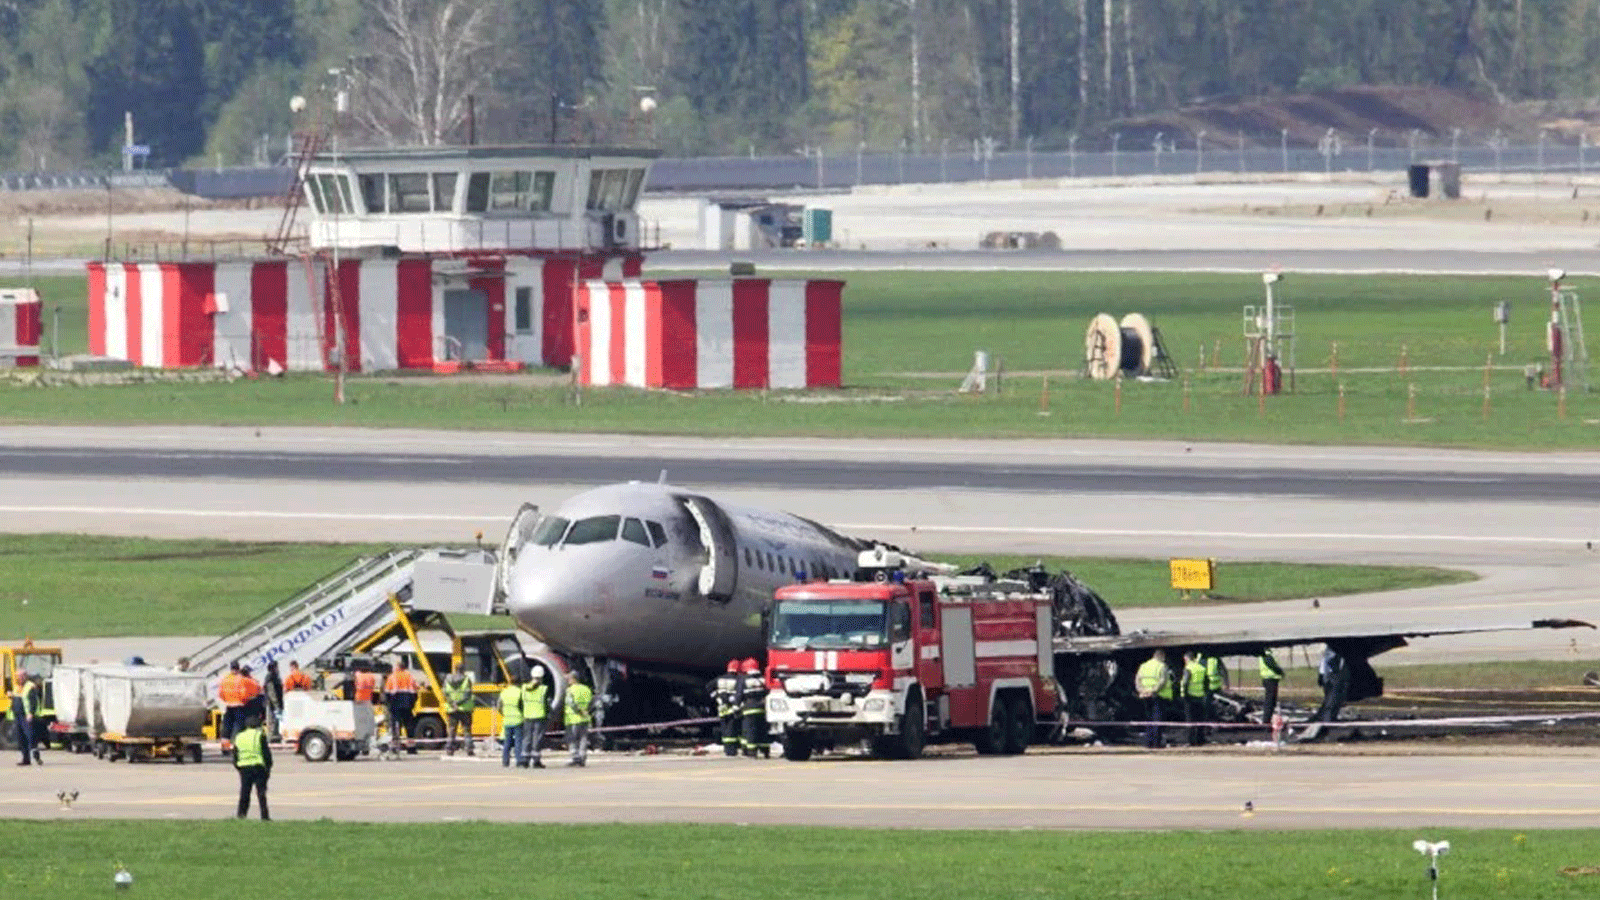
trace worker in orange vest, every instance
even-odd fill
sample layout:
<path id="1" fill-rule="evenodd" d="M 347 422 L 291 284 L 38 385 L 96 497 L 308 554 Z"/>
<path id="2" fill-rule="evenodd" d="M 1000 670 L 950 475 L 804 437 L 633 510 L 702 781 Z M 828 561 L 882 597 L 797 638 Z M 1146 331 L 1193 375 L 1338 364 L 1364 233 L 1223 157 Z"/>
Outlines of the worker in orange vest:
<path id="1" fill-rule="evenodd" d="M 354 701 L 373 703 L 378 686 L 375 674 L 371 671 L 363 667 L 356 672 L 354 678 Z"/>
<path id="2" fill-rule="evenodd" d="M 395 665 L 386 679 L 383 688 L 389 716 L 391 737 L 390 752 L 397 757 L 402 741 L 408 753 L 415 753 L 416 749 L 412 742 L 414 723 L 413 713 L 417 697 L 417 682 L 402 662 Z"/>
<path id="3" fill-rule="evenodd" d="M 297 662 L 290 661 L 290 671 L 284 681 L 284 691 L 309 690 L 313 688 L 312 678 L 300 668 Z"/>
<path id="4" fill-rule="evenodd" d="M 230 671 L 222 677 L 218 690 L 218 698 L 223 707 L 223 713 L 218 736 L 225 751 L 231 747 L 231 739 L 240 726 L 243 718 L 244 694 L 241 682 L 240 664 L 236 660 L 230 664 Z"/>
<path id="5" fill-rule="evenodd" d="M 265 709 L 266 701 L 261 683 L 253 677 L 251 665 L 241 665 L 239 672 L 239 687 L 243 700 L 241 722 L 252 715 L 265 721 Z"/>

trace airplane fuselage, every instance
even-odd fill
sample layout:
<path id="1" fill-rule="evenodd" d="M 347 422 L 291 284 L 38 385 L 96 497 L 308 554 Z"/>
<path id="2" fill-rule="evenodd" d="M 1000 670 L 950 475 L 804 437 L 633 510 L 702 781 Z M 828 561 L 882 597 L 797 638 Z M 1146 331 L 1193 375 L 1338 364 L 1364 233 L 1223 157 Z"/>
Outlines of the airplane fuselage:
<path id="1" fill-rule="evenodd" d="M 728 660 L 761 655 L 763 616 L 777 587 L 813 575 L 835 575 L 852 571 L 860 542 L 844 538 L 815 523 L 793 515 L 725 502 L 663 484 L 630 483 L 600 487 L 575 496 L 539 520 L 530 539 L 515 549 L 509 572 L 507 606 L 519 624 L 552 647 L 570 653 L 692 672 L 721 669 Z"/>

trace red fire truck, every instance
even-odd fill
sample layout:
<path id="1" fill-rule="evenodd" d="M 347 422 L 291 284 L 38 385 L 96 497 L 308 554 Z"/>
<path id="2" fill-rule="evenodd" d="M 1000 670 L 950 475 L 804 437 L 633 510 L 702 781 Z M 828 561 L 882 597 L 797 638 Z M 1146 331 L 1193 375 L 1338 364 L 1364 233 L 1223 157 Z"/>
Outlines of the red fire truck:
<path id="1" fill-rule="evenodd" d="M 1053 720 L 1058 696 L 1053 674 L 1053 608 L 1050 595 L 963 577 L 906 577 L 906 559 L 882 547 L 864 552 L 853 579 L 806 582 L 778 589 L 768 626 L 767 719 L 788 760 L 805 761 L 815 752 L 867 739 L 878 756 L 915 759 L 928 742 L 972 741 L 980 753 L 1022 753 L 1039 725 Z"/>

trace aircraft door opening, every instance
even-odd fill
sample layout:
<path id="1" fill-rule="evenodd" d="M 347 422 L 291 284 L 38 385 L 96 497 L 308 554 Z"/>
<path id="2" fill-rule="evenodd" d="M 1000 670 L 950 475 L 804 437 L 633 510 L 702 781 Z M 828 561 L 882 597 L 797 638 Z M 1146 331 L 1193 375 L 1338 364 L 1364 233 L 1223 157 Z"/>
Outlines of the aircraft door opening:
<path id="1" fill-rule="evenodd" d="M 696 523 L 701 543 L 707 553 L 707 561 L 702 567 L 699 578 L 699 591 L 713 603 L 727 603 L 732 599 L 737 577 L 737 546 L 732 524 L 725 512 L 707 497 L 680 494 L 677 498 Z"/>
<path id="2" fill-rule="evenodd" d="M 450 289 L 444 293 L 444 333 L 448 345 L 445 349 L 445 358 L 480 361 L 488 359 L 488 300 L 484 291 L 469 289 Z"/>

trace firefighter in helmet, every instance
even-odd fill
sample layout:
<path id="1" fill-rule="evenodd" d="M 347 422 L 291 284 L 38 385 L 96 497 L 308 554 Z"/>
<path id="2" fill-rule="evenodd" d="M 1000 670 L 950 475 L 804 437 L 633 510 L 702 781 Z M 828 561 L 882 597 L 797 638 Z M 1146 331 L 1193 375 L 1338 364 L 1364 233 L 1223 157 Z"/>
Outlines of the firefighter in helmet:
<path id="1" fill-rule="evenodd" d="M 726 756 L 738 756 L 741 737 L 741 712 L 738 700 L 738 692 L 741 664 L 738 659 L 731 659 L 727 664 L 726 671 L 718 675 L 710 684 L 710 692 L 715 704 L 720 726 L 720 740 Z"/>
<path id="2" fill-rule="evenodd" d="M 770 746 L 765 707 L 767 693 L 765 683 L 759 666 L 755 659 L 747 658 L 742 662 L 737 691 L 737 699 L 742 725 L 741 746 L 745 757 L 770 757 Z"/>

